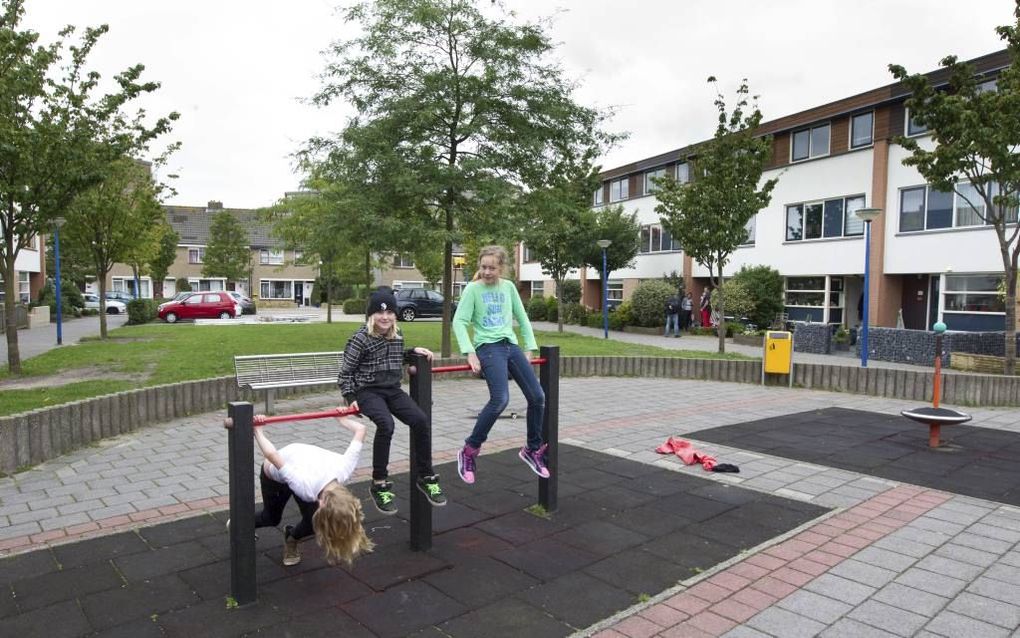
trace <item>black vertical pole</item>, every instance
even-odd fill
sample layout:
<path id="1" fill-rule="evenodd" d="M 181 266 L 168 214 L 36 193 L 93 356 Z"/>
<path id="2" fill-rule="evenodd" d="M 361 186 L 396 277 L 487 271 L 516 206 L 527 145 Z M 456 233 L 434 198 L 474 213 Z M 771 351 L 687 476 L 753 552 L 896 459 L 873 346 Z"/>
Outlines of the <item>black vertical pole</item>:
<path id="1" fill-rule="evenodd" d="M 550 473 L 550 479 L 539 478 L 539 503 L 548 512 L 555 511 L 558 507 L 557 489 L 559 472 L 558 457 L 558 431 L 560 363 L 558 346 L 541 346 L 539 355 L 547 361 L 540 366 L 540 382 L 545 394 L 545 410 L 543 422 L 543 438 L 547 445 L 546 463 Z"/>
<path id="2" fill-rule="evenodd" d="M 412 432 L 410 436 L 409 454 L 410 458 L 410 479 L 409 483 L 410 503 L 410 548 L 415 551 L 425 551 L 430 549 L 432 544 L 432 508 L 426 496 L 416 486 L 421 468 L 417 467 L 415 439 Z M 431 363 L 426 356 L 416 353 L 411 356 L 411 365 L 414 369 L 414 374 L 409 374 L 410 396 L 427 416 L 426 426 L 431 430 L 432 424 L 432 376 Z M 423 451 L 431 458 L 431 449 Z"/>
<path id="3" fill-rule="evenodd" d="M 257 592 L 255 565 L 255 515 L 253 461 L 254 446 L 253 437 L 253 404 L 246 402 L 230 402 L 228 406 L 229 427 L 228 436 L 230 523 L 229 537 L 230 543 L 231 584 L 230 589 L 231 595 L 239 606 L 256 602 Z"/>

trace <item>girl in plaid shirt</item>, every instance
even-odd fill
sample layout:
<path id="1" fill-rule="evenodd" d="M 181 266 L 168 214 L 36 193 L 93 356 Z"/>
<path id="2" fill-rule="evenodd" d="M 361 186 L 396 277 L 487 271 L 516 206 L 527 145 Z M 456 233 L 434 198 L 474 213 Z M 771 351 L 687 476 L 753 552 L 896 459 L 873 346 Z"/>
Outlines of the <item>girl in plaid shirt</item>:
<path id="1" fill-rule="evenodd" d="M 370 491 L 375 506 L 383 515 L 397 514 L 392 482 L 388 481 L 388 466 L 395 417 L 410 427 L 414 443 L 412 451 L 420 474 L 417 486 L 435 507 L 445 505 L 446 500 L 432 466 L 430 425 L 425 414 L 400 387 L 403 365 L 412 353 L 424 355 L 431 361 L 434 355 L 430 350 L 420 347 L 405 350 L 402 336 L 396 326 L 396 298 L 387 288 L 372 292 L 368 303 L 366 324 L 350 337 L 345 348 L 338 381 L 342 393 L 349 406 L 356 408 L 377 426 L 373 442 L 373 482 Z"/>

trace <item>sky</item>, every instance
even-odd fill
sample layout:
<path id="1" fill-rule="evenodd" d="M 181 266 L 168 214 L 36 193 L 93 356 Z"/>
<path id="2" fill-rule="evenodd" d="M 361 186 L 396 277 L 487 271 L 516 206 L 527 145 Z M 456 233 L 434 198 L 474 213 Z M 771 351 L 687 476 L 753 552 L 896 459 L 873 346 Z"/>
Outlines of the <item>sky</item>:
<path id="1" fill-rule="evenodd" d="M 892 83 L 887 64 L 898 63 L 911 72 L 930 72 L 949 53 L 966 60 L 1005 48 L 993 28 L 1014 22 L 1012 0 L 769 0 L 502 0 L 521 20 L 552 19 L 549 33 L 558 46 L 553 57 L 577 84 L 575 99 L 583 104 L 616 110 L 607 128 L 630 136 L 600 160 L 606 170 L 712 137 L 715 124 L 714 90 L 705 80 L 714 75 L 724 96 L 730 96 L 745 77 L 767 121 Z M 356 25 L 345 24 L 337 8 L 347 5 L 335 0 L 178 0 L 28 0 L 23 26 L 38 31 L 42 42 L 51 42 L 64 25 L 111 27 L 92 56 L 92 67 L 108 78 L 132 64 L 145 64 L 145 79 L 161 82 L 161 88 L 142 104 L 154 116 L 176 111 L 182 115 L 168 139 L 182 144 L 164 172 L 177 174 L 169 204 L 201 206 L 214 199 L 231 208 L 265 207 L 301 185 L 291 156 L 310 137 L 339 132 L 354 110 L 340 103 L 323 109 L 308 103 L 321 85 L 329 44 L 357 35 Z"/>

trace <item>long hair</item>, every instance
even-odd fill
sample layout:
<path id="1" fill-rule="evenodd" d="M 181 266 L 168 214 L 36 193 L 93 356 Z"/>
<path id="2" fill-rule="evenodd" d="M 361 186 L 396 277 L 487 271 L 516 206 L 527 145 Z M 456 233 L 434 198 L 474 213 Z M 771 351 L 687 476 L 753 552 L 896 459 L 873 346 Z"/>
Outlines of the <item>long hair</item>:
<path id="1" fill-rule="evenodd" d="M 365 532 L 363 525 L 364 517 L 360 500 L 342 485 L 327 488 L 322 495 L 322 503 L 313 516 L 312 523 L 317 542 L 324 550 L 327 562 L 332 566 L 341 561 L 349 567 L 355 558 L 374 549 L 374 545 Z"/>
<path id="2" fill-rule="evenodd" d="M 384 338 L 388 340 L 396 338 L 397 334 L 397 329 L 395 320 L 391 325 L 389 330 L 384 333 L 378 332 L 375 323 L 375 314 L 373 313 L 366 318 L 366 328 L 370 336 L 375 336 Z"/>
<path id="3" fill-rule="evenodd" d="M 487 256 L 493 256 L 497 258 L 497 263 L 500 269 L 500 277 L 503 274 L 508 258 L 506 250 L 503 246 L 497 245 L 487 245 L 489 246 L 482 247 L 479 252 L 478 263 L 480 269 L 482 259 Z"/>

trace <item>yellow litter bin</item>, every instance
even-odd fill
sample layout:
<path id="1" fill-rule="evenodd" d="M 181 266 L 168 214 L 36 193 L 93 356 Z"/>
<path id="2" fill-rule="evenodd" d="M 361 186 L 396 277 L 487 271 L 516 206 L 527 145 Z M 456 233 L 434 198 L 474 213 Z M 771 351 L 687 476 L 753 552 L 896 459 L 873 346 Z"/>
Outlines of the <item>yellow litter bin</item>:
<path id="1" fill-rule="evenodd" d="M 790 376 L 790 385 L 792 385 L 792 371 L 793 333 L 786 331 L 767 331 L 765 337 L 764 344 L 762 370 L 762 383 L 764 384 L 766 373 L 773 374 L 785 374 Z"/>

